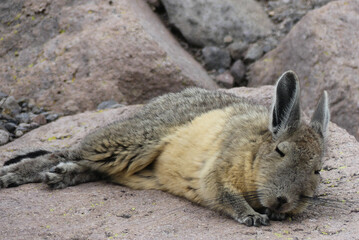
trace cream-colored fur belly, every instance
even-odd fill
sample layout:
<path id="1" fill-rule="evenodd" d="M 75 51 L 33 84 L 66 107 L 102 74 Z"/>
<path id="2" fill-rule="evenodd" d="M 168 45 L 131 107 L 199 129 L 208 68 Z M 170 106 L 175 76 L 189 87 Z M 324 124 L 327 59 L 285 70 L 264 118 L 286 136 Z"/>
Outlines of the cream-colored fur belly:
<path id="1" fill-rule="evenodd" d="M 182 196 L 197 203 L 202 203 L 203 197 L 203 186 L 202 182 L 204 177 L 211 169 L 215 160 L 220 152 L 221 144 L 221 133 L 226 122 L 232 111 L 231 107 L 220 110 L 214 110 L 195 118 L 192 122 L 180 127 L 174 131 L 175 132 L 164 139 L 166 144 L 162 153 L 156 161 L 154 169 L 157 180 L 162 190 L 170 192 L 176 195 Z"/>

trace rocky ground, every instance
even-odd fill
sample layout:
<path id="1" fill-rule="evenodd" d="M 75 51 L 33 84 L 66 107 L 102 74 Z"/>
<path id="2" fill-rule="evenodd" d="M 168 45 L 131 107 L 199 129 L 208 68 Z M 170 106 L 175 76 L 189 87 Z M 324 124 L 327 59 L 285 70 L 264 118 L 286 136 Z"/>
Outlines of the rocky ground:
<path id="1" fill-rule="evenodd" d="M 274 83 L 280 74 L 289 69 L 296 71 L 301 81 L 303 110 L 310 116 L 322 91 L 327 90 L 330 96 L 332 121 L 339 125 L 331 124 L 328 153 L 325 161 L 322 186 L 318 195 L 327 199 L 327 204 L 315 204 L 304 213 L 291 221 L 273 222 L 271 227 L 247 228 L 223 216 L 164 193 L 153 191 L 135 191 L 122 187 L 104 183 L 93 183 L 52 192 L 41 184 L 32 184 L 13 189 L 0 189 L 0 217 L 5 220 L 0 223 L 0 239 L 22 239 L 26 238 L 49 239 L 154 239 L 162 238 L 211 239 L 358 239 L 359 231 L 354 227 L 358 220 L 359 199 L 357 154 L 359 145 L 352 135 L 359 139 L 359 100 L 358 85 L 359 47 L 358 42 L 359 0 L 338 1 L 328 0 L 188 0 L 184 1 L 162 0 L 103 1 L 99 0 L 59 1 L 41 0 L 4 0 L 0 5 L 0 144 L 0 159 L 1 163 L 21 149 L 40 146 L 53 148 L 64 147 L 77 143 L 90 130 L 115 120 L 130 116 L 138 107 L 127 105 L 143 103 L 156 96 L 169 92 L 175 92 L 190 86 L 197 86 L 209 89 L 228 88 L 243 86 L 257 87 Z M 226 90 L 269 105 L 273 89 L 267 86 L 256 89 L 245 88 Z M 80 113 L 94 108 L 99 111 Z"/>
<path id="2" fill-rule="evenodd" d="M 138 191 L 103 182 L 90 183 L 59 190 L 51 190 L 42 184 L 29 184 L 15 188 L 1 189 L 0 198 L 0 235 L 2 239 L 178 239 L 358 239 L 359 230 L 356 226 L 359 219 L 359 182 L 357 158 L 359 151 L 359 143 L 344 130 L 330 123 L 328 148 L 322 173 L 322 183 L 318 193 L 319 197 L 327 200 L 315 201 L 302 215 L 280 222 L 272 222 L 271 226 L 257 228 L 244 226 L 225 216 L 193 204 L 186 200 L 158 191 Z M 78 143 L 81 138 L 91 130 L 115 120 L 119 120 L 131 116 L 139 106 L 126 106 L 115 109 L 82 113 L 72 116 L 68 116 L 34 130 L 20 138 L 0 148 L 0 159 L 2 163 L 20 150 L 41 146 L 45 148 L 65 147 Z M 256 89 L 248 88 L 233 89 L 228 91 L 270 106 L 273 87 L 267 86 Z"/>

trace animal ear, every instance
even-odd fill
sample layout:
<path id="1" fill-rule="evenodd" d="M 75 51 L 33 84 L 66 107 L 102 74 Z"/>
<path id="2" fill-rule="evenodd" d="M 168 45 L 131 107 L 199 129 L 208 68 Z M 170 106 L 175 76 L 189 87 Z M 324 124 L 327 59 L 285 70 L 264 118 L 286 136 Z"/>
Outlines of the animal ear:
<path id="1" fill-rule="evenodd" d="M 298 78 L 296 74 L 292 71 L 286 71 L 278 80 L 275 89 L 275 94 L 272 106 L 272 109 L 270 117 L 270 124 L 269 128 L 272 133 L 274 138 L 276 138 L 286 132 L 295 130 L 299 127 L 300 121 L 300 88 Z"/>
<path id="2" fill-rule="evenodd" d="M 328 124 L 330 120 L 329 102 L 328 97 L 327 91 L 324 91 L 319 101 L 316 109 L 312 117 L 310 125 L 324 138 L 326 137 L 327 130 L 328 128 Z"/>

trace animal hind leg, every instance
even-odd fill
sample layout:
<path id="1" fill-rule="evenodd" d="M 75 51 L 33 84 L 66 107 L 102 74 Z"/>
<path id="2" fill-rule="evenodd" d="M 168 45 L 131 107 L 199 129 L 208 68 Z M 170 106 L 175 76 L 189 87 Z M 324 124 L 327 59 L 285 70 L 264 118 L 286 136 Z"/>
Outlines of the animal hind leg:
<path id="1" fill-rule="evenodd" d="M 21 155 L 19 155 L 5 162 L 4 166 L 0 170 L 0 188 L 15 187 L 24 184 L 29 183 L 42 182 L 42 172 L 48 170 L 52 167 L 56 165 L 65 159 L 47 151 L 37 150 Z"/>

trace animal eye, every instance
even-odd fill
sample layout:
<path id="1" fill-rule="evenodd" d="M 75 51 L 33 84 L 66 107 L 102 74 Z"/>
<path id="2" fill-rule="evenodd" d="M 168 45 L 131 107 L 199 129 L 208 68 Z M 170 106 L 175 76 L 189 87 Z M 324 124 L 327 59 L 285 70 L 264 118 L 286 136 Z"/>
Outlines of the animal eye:
<path id="1" fill-rule="evenodd" d="M 285 155 L 277 146 L 275 150 L 281 157 L 284 157 Z"/>
<path id="2" fill-rule="evenodd" d="M 314 174 L 320 174 L 320 170 L 316 170 L 315 169 Z"/>

